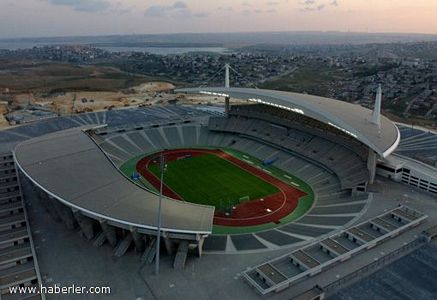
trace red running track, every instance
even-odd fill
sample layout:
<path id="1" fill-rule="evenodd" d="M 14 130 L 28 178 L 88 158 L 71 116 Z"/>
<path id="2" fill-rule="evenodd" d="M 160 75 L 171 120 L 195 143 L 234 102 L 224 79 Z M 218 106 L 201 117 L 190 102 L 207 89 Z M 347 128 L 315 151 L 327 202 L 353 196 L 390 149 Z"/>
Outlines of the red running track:
<path id="1" fill-rule="evenodd" d="M 306 193 L 289 185 L 275 177 L 227 153 L 220 150 L 196 149 L 179 149 L 175 150 L 168 150 L 164 151 L 166 162 L 178 159 L 186 155 L 196 156 L 204 154 L 214 154 L 228 161 L 250 173 L 275 186 L 281 191 L 277 193 L 267 196 L 263 198 L 250 201 L 237 205 L 229 217 L 217 211 L 214 217 L 214 225 L 233 226 L 250 226 L 259 225 L 272 222 L 277 222 L 291 213 L 296 208 L 299 198 L 306 195 Z M 159 189 L 160 181 L 153 173 L 148 170 L 148 165 L 156 159 L 159 161 L 159 153 L 142 159 L 137 164 L 136 168 L 139 173 L 156 188 Z M 168 197 L 179 200 L 184 200 L 179 195 L 166 185 L 163 185 L 163 194 Z"/>

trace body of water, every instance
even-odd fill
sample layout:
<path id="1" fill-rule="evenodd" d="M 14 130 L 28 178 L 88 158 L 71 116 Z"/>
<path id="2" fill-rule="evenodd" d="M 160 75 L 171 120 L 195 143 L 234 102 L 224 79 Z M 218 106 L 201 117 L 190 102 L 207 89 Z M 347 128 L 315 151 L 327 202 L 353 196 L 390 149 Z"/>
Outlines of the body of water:
<path id="1" fill-rule="evenodd" d="M 101 47 L 97 45 L 95 47 L 111 52 L 146 52 L 154 54 L 161 55 L 182 54 L 192 52 L 210 52 L 214 53 L 223 54 L 229 52 L 229 49 L 221 47 L 125 47 L 121 46 L 119 47 L 103 46 Z M 15 42 L 7 41 L 0 41 L 0 49 L 14 50 L 21 49 L 26 49 L 34 47 L 39 47 L 53 45 L 72 45 L 75 43 L 42 43 L 23 41 L 13 41 Z"/>
<path id="2" fill-rule="evenodd" d="M 154 54 L 162 55 L 181 54 L 192 52 L 209 52 L 223 54 L 229 52 L 228 48 L 216 47 L 100 47 L 96 47 L 111 52 L 146 52 Z"/>

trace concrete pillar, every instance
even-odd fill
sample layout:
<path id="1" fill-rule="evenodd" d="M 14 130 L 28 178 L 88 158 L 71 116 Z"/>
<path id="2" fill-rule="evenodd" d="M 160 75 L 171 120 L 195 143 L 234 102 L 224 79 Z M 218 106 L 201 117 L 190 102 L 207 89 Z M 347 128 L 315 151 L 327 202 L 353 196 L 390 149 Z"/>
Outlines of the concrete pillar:
<path id="1" fill-rule="evenodd" d="M 138 233 L 139 232 L 135 229 L 134 228 L 131 232 L 132 236 L 135 246 L 135 250 L 138 252 L 143 252 L 145 249 L 145 240 L 142 234 Z"/>
<path id="2" fill-rule="evenodd" d="M 205 238 L 205 236 L 200 236 L 198 241 L 198 245 L 197 249 L 198 253 L 198 257 L 201 257 L 202 255 L 203 250 L 203 246 Z"/>
<path id="3" fill-rule="evenodd" d="M 102 230 L 105 234 L 107 239 L 111 246 L 115 247 L 117 244 L 117 237 L 115 227 L 108 225 L 106 221 L 101 221 L 100 223 Z"/>
<path id="4" fill-rule="evenodd" d="M 229 115 L 230 107 L 230 97 L 226 97 L 225 100 L 225 115 L 227 116 Z"/>
<path id="5" fill-rule="evenodd" d="M 75 227 L 75 220 L 72 212 L 70 208 L 66 206 L 61 203 L 56 199 L 52 198 L 51 201 L 62 220 L 62 221 L 68 229 L 74 229 Z"/>
<path id="6" fill-rule="evenodd" d="M 179 270 L 183 269 L 184 268 L 188 253 L 189 243 L 187 240 L 181 240 L 179 243 L 177 253 L 176 253 L 173 265 L 174 269 Z"/>
<path id="7" fill-rule="evenodd" d="M 61 219 L 57 211 L 54 206 L 53 201 L 50 199 L 49 198 L 47 194 L 38 188 L 38 190 L 37 190 L 39 198 L 42 204 L 49 214 L 52 219 L 57 222 L 59 222 L 62 220 Z"/>
<path id="8" fill-rule="evenodd" d="M 369 184 L 373 184 L 375 179 L 376 171 L 376 166 L 377 158 L 376 154 L 373 150 L 369 149 L 369 151 L 367 163 L 367 167 L 369 171 L 370 175 Z"/>
<path id="9" fill-rule="evenodd" d="M 95 247 L 99 247 L 103 245 L 106 240 L 107 240 L 106 235 L 103 231 L 100 231 L 100 232 L 96 234 L 96 238 L 94 239 L 93 244 Z"/>
<path id="10" fill-rule="evenodd" d="M 133 239 L 132 235 L 128 232 L 127 232 L 119 244 L 115 247 L 114 254 L 116 257 L 120 257 L 124 255 L 129 248 L 131 244 Z"/>
<path id="11" fill-rule="evenodd" d="M 82 214 L 77 210 L 73 210 L 73 214 L 75 219 L 79 225 L 79 228 L 80 226 L 82 232 L 87 239 L 90 240 L 94 238 L 93 220 L 87 217 Z"/>
<path id="12" fill-rule="evenodd" d="M 356 187 L 352 189 L 351 194 L 352 197 L 355 197 L 359 195 L 359 193 Z"/>
<path id="13" fill-rule="evenodd" d="M 155 257 L 156 251 L 156 237 L 154 236 L 150 236 L 150 238 L 146 246 L 146 248 L 142 256 L 141 260 L 148 263 L 148 264 L 152 263 Z"/>
<path id="14" fill-rule="evenodd" d="M 163 237 L 164 242 L 166 250 L 168 255 L 173 255 L 174 251 L 174 243 L 171 239 L 167 237 Z"/>

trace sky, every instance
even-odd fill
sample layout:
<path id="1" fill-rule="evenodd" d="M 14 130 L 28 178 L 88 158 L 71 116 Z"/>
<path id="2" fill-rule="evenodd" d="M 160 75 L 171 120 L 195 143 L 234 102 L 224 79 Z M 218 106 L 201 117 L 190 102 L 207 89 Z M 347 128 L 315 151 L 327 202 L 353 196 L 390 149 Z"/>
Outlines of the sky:
<path id="1" fill-rule="evenodd" d="M 77 0 L 0 0 L 0 38 L 93 35 L 165 33 L 196 32 L 249 32 L 272 31 L 330 31 L 426 33 L 437 34 L 437 0 L 214 0 Z"/>

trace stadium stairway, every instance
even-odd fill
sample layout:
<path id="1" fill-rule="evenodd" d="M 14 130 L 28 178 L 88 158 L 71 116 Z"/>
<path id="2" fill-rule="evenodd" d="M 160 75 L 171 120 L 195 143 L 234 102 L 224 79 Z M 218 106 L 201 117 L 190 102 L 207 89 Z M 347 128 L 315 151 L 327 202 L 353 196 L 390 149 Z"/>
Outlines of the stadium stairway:
<path id="1" fill-rule="evenodd" d="M 0 155 L 0 283 L 1 299 L 45 299 L 44 295 L 32 294 L 26 295 L 10 293 L 9 288 L 18 286 L 25 287 L 37 287 L 41 283 L 41 279 L 37 262 L 29 225 L 18 176 L 11 152 Z"/>

